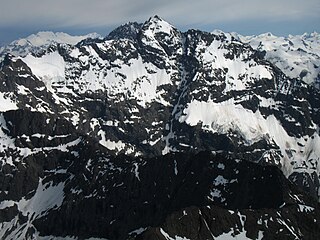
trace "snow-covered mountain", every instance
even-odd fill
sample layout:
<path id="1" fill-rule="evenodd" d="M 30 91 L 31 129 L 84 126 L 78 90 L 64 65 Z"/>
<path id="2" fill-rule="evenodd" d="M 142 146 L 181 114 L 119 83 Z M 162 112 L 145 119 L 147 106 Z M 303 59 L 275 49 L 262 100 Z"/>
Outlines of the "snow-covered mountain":
<path id="1" fill-rule="evenodd" d="M 318 88 L 320 88 L 320 35 L 315 32 L 313 33 L 294 36 L 290 35 L 287 37 L 281 37 L 275 36 L 270 33 L 268 33 L 256 36 L 244 36 L 238 35 L 238 36 L 242 42 L 249 43 L 253 48 L 265 53 L 266 54 L 265 58 L 272 63 L 281 69 L 285 74 L 291 78 L 301 79 L 308 84 L 313 84 Z"/>
<path id="2" fill-rule="evenodd" d="M 3 60 L 5 54 L 9 53 L 18 56 L 25 56 L 30 53 L 40 53 L 45 50 L 51 45 L 60 44 L 67 44 L 74 45 L 78 43 L 83 40 L 92 38 L 93 39 L 102 37 L 97 33 L 93 33 L 81 36 L 72 36 L 66 33 L 58 32 L 57 33 L 46 31 L 41 32 L 36 33 L 38 34 L 33 34 L 27 37 L 16 40 L 12 42 L 6 46 L 0 48 L 0 60 Z"/>
<path id="3" fill-rule="evenodd" d="M 220 30 L 216 30 L 211 33 L 218 35 L 223 35 L 229 39 L 236 39 L 244 43 L 247 43 L 255 49 L 265 55 L 264 58 L 272 63 L 276 66 L 289 77 L 292 78 L 302 79 L 305 83 L 314 85 L 315 87 L 320 88 L 320 35 L 316 32 L 309 34 L 306 33 L 302 35 L 290 35 L 286 37 L 282 37 L 276 36 L 271 33 L 267 33 L 259 35 L 248 36 L 244 36 L 234 32 L 230 33 L 226 33 Z"/>
<path id="4" fill-rule="evenodd" d="M 156 15 L 143 24 L 131 23 L 122 25 L 104 38 L 87 39 L 78 43 L 72 42 L 39 45 L 40 51 L 28 50 L 28 54 L 7 55 L 1 63 L 0 74 L 0 179 L 0 238 L 5 239 L 58 239 L 64 237 L 84 239 L 92 237 L 111 239 L 221 239 L 229 237 L 306 239 L 317 238 L 320 233 L 318 225 L 320 218 L 318 199 L 320 195 L 320 138 L 319 134 L 320 116 L 320 92 L 316 85 L 317 68 L 308 68 L 309 73 L 302 76 L 299 67 L 309 61 L 317 65 L 317 56 L 311 54 L 311 48 L 320 49 L 317 43 L 307 45 L 305 55 L 285 54 L 269 47 L 287 40 L 275 39 L 273 45 L 268 40 L 256 46 L 257 37 L 244 37 L 219 31 L 213 33 L 191 30 L 183 33 Z M 289 75 L 282 63 L 291 64 L 291 55 L 301 59 L 302 65 L 291 65 L 300 76 Z M 278 51 L 281 61 L 274 61 L 270 54 Z"/>

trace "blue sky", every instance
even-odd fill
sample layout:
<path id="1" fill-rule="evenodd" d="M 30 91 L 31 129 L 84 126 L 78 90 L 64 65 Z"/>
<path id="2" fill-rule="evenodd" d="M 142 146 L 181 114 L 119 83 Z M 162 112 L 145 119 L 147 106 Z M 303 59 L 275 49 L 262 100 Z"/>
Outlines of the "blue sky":
<path id="1" fill-rule="evenodd" d="M 307 32 L 320 31 L 320 0 L 197 0 L 130 0 L 37 0 L 0 0 L 0 46 L 13 40 L 24 37 L 39 31 L 45 31 L 66 32 L 70 34 L 83 34 L 95 32 L 105 35 L 117 26 L 129 21 L 145 22 L 150 16 L 158 15 L 183 31 L 193 28 L 209 31 L 219 29 L 227 32 L 234 31 L 244 35 L 250 35 L 271 32 L 276 35 L 300 34 Z"/>

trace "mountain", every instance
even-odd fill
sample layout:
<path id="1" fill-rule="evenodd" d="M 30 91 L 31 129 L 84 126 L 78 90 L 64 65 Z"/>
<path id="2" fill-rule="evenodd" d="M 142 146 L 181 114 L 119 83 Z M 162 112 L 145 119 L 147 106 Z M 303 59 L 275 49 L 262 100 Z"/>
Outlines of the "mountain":
<path id="1" fill-rule="evenodd" d="M 320 35 L 315 32 L 313 33 L 294 36 L 290 35 L 287 37 L 278 37 L 269 33 L 256 36 L 244 36 L 238 35 L 242 42 L 249 43 L 253 48 L 265 53 L 266 54 L 265 58 L 282 70 L 285 74 L 291 78 L 298 78 L 309 84 L 314 84 L 319 90 L 320 86 Z"/>
<path id="2" fill-rule="evenodd" d="M 41 32 L 36 33 L 38 34 L 33 34 L 27 37 L 16 40 L 12 42 L 6 46 L 0 48 L 0 58 L 2 61 L 6 54 L 9 53 L 18 56 L 25 56 L 31 53 L 40 53 L 46 50 L 50 45 L 63 44 L 67 44 L 74 45 L 83 40 L 88 39 L 95 39 L 100 38 L 100 35 L 96 33 L 93 33 L 82 36 L 72 36 L 66 33 L 58 32 L 57 33 L 46 31 Z"/>
<path id="3" fill-rule="evenodd" d="M 77 43 L 58 43 L 41 47 L 41 51 L 15 55 L 7 54 L 0 65 L 0 225 L 0 238 L 5 239 L 78 239 L 101 238 L 106 239 L 220 239 L 233 237 L 255 239 L 317 239 L 320 235 L 319 223 L 320 172 L 319 157 L 320 93 L 315 80 L 303 81 L 316 75 L 315 71 L 302 77 L 292 77 L 268 57 L 267 51 L 254 46 L 253 41 L 243 42 L 238 35 L 220 32 L 209 33 L 198 30 L 182 32 L 159 17 L 154 16 L 142 24 L 129 22 L 116 29 L 103 39 L 85 39 Z"/>

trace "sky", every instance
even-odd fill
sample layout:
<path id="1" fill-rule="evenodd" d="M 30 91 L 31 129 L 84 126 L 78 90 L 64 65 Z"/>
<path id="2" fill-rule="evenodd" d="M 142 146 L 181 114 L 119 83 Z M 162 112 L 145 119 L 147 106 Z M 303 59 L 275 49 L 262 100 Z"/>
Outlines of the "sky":
<path id="1" fill-rule="evenodd" d="M 237 32 L 243 35 L 254 35 L 269 32 L 279 36 L 283 36 L 314 32 L 320 32 L 320 0 L 203 0 L 0 0 L 0 46 L 20 38 L 42 31 L 66 32 L 72 35 L 81 35 L 96 32 L 104 36 L 116 27 L 130 21 L 144 22 L 152 16 L 157 15 L 183 31 L 193 28 L 211 32 L 216 29 L 228 32 Z"/>

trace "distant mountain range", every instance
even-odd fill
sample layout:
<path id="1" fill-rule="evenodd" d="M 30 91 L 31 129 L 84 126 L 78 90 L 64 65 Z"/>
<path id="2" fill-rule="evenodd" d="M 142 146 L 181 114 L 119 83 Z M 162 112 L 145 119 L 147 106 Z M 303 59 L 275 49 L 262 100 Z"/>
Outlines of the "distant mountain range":
<path id="1" fill-rule="evenodd" d="M 96 34 L 73 36 L 62 33 L 42 32 L 14 42 L 0 49 L 0 239 L 176 239 L 316 239 L 320 237 L 320 181 L 320 40 L 318 32 L 299 36 L 277 37 L 269 33 L 256 36 L 242 36 L 236 33 L 227 33 L 217 30 L 211 33 L 198 30 L 181 31 L 159 17 L 155 16 L 143 23 L 127 23 L 117 28 L 104 38 Z"/>
<path id="2" fill-rule="evenodd" d="M 2 60 L 7 53 L 9 53 L 18 56 L 25 56 L 31 53 L 38 54 L 46 50 L 50 45 L 59 44 L 67 44 L 74 45 L 83 40 L 92 38 L 93 39 L 101 38 L 100 34 L 94 33 L 89 34 L 82 36 L 72 36 L 66 33 L 59 32 L 55 33 L 47 31 L 45 32 L 38 32 L 37 34 L 33 34 L 27 37 L 16 40 L 7 45 L 0 48 L 0 56 Z"/>

